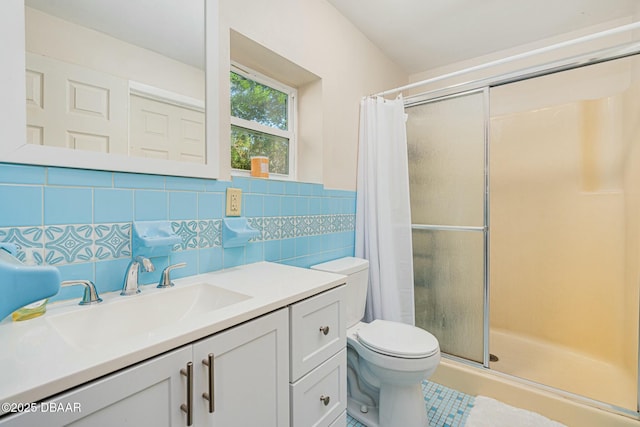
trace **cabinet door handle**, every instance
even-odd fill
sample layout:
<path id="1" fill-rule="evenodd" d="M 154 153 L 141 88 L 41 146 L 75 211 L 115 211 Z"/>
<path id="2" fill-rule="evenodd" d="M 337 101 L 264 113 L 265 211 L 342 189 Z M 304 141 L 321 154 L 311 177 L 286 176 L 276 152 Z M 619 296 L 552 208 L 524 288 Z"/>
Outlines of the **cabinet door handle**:
<path id="1" fill-rule="evenodd" d="M 325 406 L 327 406 L 329 404 L 330 400 L 330 396 L 321 395 L 320 398 L 320 399 Z"/>
<path id="2" fill-rule="evenodd" d="M 180 409 L 187 414 L 187 426 L 191 426 L 193 423 L 193 362 L 188 362 L 185 369 L 180 370 L 181 375 L 186 376 L 187 380 L 187 403 L 181 405 Z"/>
<path id="3" fill-rule="evenodd" d="M 330 329 L 329 326 L 326 326 L 322 327 L 322 325 L 319 329 L 324 335 L 328 335 Z"/>
<path id="4" fill-rule="evenodd" d="M 208 409 L 209 413 L 213 413 L 215 409 L 214 383 L 214 354 L 209 352 L 207 359 L 202 359 L 202 364 L 208 367 L 208 392 L 203 393 L 202 396 L 204 399 L 208 401 Z"/>

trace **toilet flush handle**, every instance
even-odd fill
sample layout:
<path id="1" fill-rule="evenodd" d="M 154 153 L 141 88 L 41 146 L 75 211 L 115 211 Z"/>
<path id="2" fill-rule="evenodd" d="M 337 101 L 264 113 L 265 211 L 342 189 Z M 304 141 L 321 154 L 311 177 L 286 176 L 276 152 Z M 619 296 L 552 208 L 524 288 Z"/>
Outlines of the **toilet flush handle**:
<path id="1" fill-rule="evenodd" d="M 329 326 L 326 326 L 322 327 L 322 325 L 319 329 L 324 335 L 328 335 L 329 331 Z"/>

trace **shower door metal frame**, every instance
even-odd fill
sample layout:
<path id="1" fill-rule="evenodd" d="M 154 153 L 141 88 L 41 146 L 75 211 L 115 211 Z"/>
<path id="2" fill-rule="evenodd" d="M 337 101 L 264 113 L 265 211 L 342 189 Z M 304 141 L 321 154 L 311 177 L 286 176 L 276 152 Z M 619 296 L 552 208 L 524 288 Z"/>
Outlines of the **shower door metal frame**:
<path id="1" fill-rule="evenodd" d="M 483 150 L 484 156 L 483 189 L 484 193 L 483 200 L 483 226 L 462 226 L 440 225 L 416 224 L 411 225 L 412 230 L 452 231 L 483 232 L 483 354 L 481 363 L 450 354 L 444 356 L 477 366 L 481 366 L 488 369 L 490 360 L 489 341 L 490 324 L 489 309 L 489 220 L 489 123 L 490 116 L 489 107 L 489 87 L 487 86 L 457 93 L 415 102 L 405 102 L 405 108 L 427 104 L 470 95 L 482 93 L 483 111 Z"/>
<path id="2" fill-rule="evenodd" d="M 490 114 L 489 92 L 490 88 L 539 77 L 633 56 L 640 55 L 640 42 L 630 42 L 601 50 L 511 72 L 495 76 L 452 85 L 418 94 L 405 97 L 404 102 L 405 108 L 461 96 L 477 92 L 484 92 L 485 111 L 484 130 L 485 156 L 485 206 L 484 213 L 485 217 L 484 232 L 485 237 L 484 318 L 483 332 L 484 336 L 484 355 L 482 364 L 466 359 L 452 355 L 444 354 L 444 357 L 472 366 L 485 368 L 493 373 L 537 388 L 555 393 L 574 401 L 603 409 L 640 420 L 640 329 L 638 336 L 638 355 L 637 359 L 638 371 L 636 377 L 636 411 L 593 399 L 577 394 L 490 369 L 489 364 L 490 351 L 489 344 L 490 322 L 490 307 L 489 258 L 490 240 L 489 217 L 489 194 Z M 431 226 L 412 224 L 412 228 L 449 229 L 457 229 L 450 226 Z M 459 227 L 461 231 L 470 227 Z M 637 304 L 640 308 L 640 299 Z"/>

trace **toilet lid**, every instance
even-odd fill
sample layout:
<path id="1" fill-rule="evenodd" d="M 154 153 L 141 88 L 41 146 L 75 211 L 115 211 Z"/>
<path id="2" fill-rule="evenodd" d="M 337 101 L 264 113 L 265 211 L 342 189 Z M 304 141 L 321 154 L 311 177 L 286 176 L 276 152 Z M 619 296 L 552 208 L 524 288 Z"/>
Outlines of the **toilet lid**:
<path id="1" fill-rule="evenodd" d="M 422 329 L 409 325 L 401 323 L 382 320 L 374 320 L 374 321 L 359 329 L 357 333 L 359 342 L 364 346 L 376 352 L 390 356 L 406 358 L 422 358 L 431 356 L 439 351 L 439 345 L 437 339 L 430 333 Z"/>

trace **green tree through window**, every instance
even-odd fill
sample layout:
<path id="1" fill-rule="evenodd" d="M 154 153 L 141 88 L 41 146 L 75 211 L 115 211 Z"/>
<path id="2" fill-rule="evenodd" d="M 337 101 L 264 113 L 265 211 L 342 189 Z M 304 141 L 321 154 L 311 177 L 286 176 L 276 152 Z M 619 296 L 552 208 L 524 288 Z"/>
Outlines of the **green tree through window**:
<path id="1" fill-rule="evenodd" d="M 290 171 L 290 152 L 293 133 L 291 129 L 291 96 L 295 93 L 293 89 L 288 93 L 275 88 L 232 70 L 230 74 L 231 112 L 231 165 L 233 169 L 250 170 L 252 156 L 269 156 L 269 172 L 274 173 L 288 175 Z"/>

